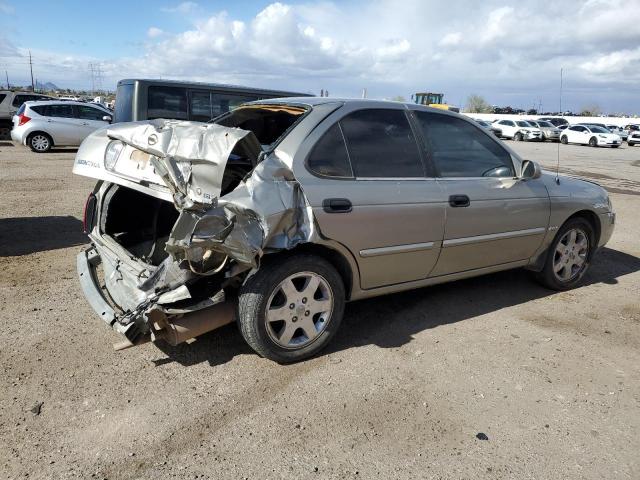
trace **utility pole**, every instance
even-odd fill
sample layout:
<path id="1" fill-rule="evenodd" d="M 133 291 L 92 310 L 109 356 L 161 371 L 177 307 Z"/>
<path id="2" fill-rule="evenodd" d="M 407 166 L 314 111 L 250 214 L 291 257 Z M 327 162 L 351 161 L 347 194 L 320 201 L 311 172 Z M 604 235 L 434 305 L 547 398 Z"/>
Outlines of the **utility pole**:
<path id="1" fill-rule="evenodd" d="M 33 73 L 32 63 L 32 59 L 30 49 L 29 52 L 29 61 L 31 77 L 32 89 L 33 92 L 35 92 L 35 87 Z"/>
<path id="2" fill-rule="evenodd" d="M 9 91 L 10 87 L 8 76 L 8 71 L 5 69 L 6 80 L 7 84 L 7 88 Z"/>

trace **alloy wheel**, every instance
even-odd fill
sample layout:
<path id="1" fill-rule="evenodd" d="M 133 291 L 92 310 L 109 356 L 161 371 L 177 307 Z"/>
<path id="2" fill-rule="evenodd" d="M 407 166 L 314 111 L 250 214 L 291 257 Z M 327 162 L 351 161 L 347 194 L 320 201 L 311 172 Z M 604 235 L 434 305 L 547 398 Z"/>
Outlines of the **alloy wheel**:
<path id="1" fill-rule="evenodd" d="M 568 282 L 576 278 L 582 271 L 586 265 L 589 252 L 589 238 L 583 230 L 579 228 L 575 228 L 569 230 L 565 233 L 557 244 L 554 254 L 553 267 L 553 271 L 556 278 L 562 282 Z"/>
<path id="2" fill-rule="evenodd" d="M 31 139 L 31 145 L 33 149 L 39 152 L 43 152 L 48 150 L 50 146 L 50 142 L 48 138 L 44 135 L 36 134 Z"/>
<path id="3" fill-rule="evenodd" d="M 326 328 L 330 321 L 334 302 L 332 289 L 326 279 L 317 273 L 307 271 L 293 274 L 284 279 L 274 290 L 267 301 L 265 316 L 265 327 L 270 338 L 281 347 L 289 349 L 299 349 L 313 342 Z"/>

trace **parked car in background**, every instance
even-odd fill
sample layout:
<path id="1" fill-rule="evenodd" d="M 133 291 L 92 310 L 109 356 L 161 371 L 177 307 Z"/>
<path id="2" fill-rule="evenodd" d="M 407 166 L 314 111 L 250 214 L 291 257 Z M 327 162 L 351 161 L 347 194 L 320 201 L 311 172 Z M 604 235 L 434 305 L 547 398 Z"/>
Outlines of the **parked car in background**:
<path id="1" fill-rule="evenodd" d="M 542 140 L 559 141 L 560 135 L 560 130 L 555 126 L 548 121 L 540 120 L 527 120 L 527 122 L 536 127 L 542 132 Z"/>
<path id="2" fill-rule="evenodd" d="M 633 131 L 628 135 L 627 142 L 628 146 L 634 146 L 638 144 L 640 144 L 640 130 L 635 130 L 637 131 Z"/>
<path id="3" fill-rule="evenodd" d="M 52 97 L 40 94 L 29 92 L 20 91 L 2 90 L 0 93 L 0 137 L 8 136 L 12 125 L 12 118 L 23 103 L 27 101 L 52 99 Z"/>
<path id="4" fill-rule="evenodd" d="M 626 141 L 628 137 L 628 132 L 627 132 L 620 126 L 609 124 L 605 126 L 610 132 L 616 134 L 621 137 L 622 141 Z"/>
<path id="5" fill-rule="evenodd" d="M 283 91 L 219 84 L 142 79 L 125 79 L 118 82 L 117 87 L 113 123 L 145 120 L 159 118 L 200 121 L 206 122 L 234 108 L 243 103 L 263 99 L 286 97 L 296 97 L 311 96 L 302 93 Z"/>
<path id="6" fill-rule="evenodd" d="M 631 135 L 634 132 L 639 132 L 640 130 L 640 125 L 638 124 L 629 124 L 625 126 L 624 126 L 623 130 L 627 135 Z"/>
<path id="7" fill-rule="evenodd" d="M 543 139 L 541 130 L 534 126 L 523 120 L 513 120 L 505 119 L 503 120 L 498 120 L 493 124 L 501 130 L 501 137 L 515 140 L 516 141 L 542 141 Z"/>
<path id="8" fill-rule="evenodd" d="M 565 118 L 557 117 L 541 117 L 537 120 L 547 121 L 555 126 L 567 125 L 569 123 Z"/>
<path id="9" fill-rule="evenodd" d="M 501 134 L 501 129 L 496 126 L 493 124 L 487 121 L 479 119 L 474 119 L 481 127 L 489 131 L 495 135 L 496 137 L 500 138 Z"/>
<path id="10" fill-rule="evenodd" d="M 32 101 L 23 104 L 13 118 L 13 127 L 11 131 L 11 139 L 15 142 L 30 147 L 34 152 L 43 153 L 55 146 L 77 146 L 92 132 L 109 124 L 112 119 L 111 113 L 106 109 L 98 106 L 80 102 L 66 101 Z"/>
<path id="11" fill-rule="evenodd" d="M 86 299 L 104 322 L 127 338 L 124 347 L 162 338 L 175 345 L 235 320 L 246 342 L 262 356 L 283 363 L 298 361 L 318 353 L 338 330 L 347 302 L 518 267 L 531 268 L 546 287 L 562 291 L 579 285 L 596 252 L 611 238 L 615 216 L 606 190 L 594 183 L 543 173 L 539 164 L 524 159 L 470 119 L 452 112 L 412 104 L 328 98 L 295 98 L 248 103 L 209 123 L 164 121 L 117 124 L 89 135 L 76 155 L 74 173 L 99 180 L 85 206 L 85 227 L 92 245 L 76 257 L 79 279 Z M 183 149 L 179 167 L 175 161 L 177 145 L 207 145 L 207 149 Z M 157 142 L 159 135 L 173 142 Z M 176 174 L 187 169 L 189 177 Z"/>
<path id="12" fill-rule="evenodd" d="M 588 145 L 593 147 L 602 146 L 610 146 L 614 148 L 620 147 L 621 139 L 618 135 L 610 133 L 606 128 L 596 125 L 591 125 L 577 124 L 567 128 L 562 132 L 560 140 L 562 144 L 574 143 Z"/>

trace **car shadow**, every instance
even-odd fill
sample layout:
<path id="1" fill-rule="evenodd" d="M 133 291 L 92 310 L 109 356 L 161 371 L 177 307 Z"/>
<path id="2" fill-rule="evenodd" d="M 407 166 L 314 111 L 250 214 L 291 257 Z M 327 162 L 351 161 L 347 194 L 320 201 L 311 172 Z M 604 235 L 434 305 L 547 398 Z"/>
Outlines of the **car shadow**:
<path id="1" fill-rule="evenodd" d="M 88 242 L 87 236 L 83 232 L 83 223 L 73 216 L 45 216 L 43 217 L 27 217 L 5 218 L 0 219 L 0 257 L 16 256 L 80 245 Z"/>
<path id="2" fill-rule="evenodd" d="M 370 345 L 375 345 L 381 348 L 398 348 L 412 341 L 414 335 L 422 331 L 458 322 L 520 304 L 558 294 L 541 286 L 531 278 L 531 273 L 520 268 L 439 285 L 354 302 L 347 304 L 343 321 L 338 332 L 328 347 L 318 355 L 323 356 L 347 349 Z M 224 364 L 237 355 L 253 352 L 244 341 L 234 323 L 197 338 L 190 344 L 183 344 L 173 347 L 165 343 L 157 343 L 158 348 L 168 357 L 153 361 L 156 366 L 174 362 L 187 366 L 207 362 L 212 366 Z M 640 270 L 640 258 L 613 249 L 603 248 L 599 253 L 583 281 L 585 285 L 601 283 L 617 284 L 620 277 Z"/>

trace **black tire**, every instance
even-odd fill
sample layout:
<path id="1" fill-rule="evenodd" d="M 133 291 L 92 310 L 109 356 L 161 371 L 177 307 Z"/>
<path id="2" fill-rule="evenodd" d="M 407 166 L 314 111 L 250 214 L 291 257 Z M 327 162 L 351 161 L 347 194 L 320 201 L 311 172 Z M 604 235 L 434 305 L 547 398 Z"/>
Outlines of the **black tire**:
<path id="1" fill-rule="evenodd" d="M 612 148 L 617 148 L 620 146 L 618 145 L 612 145 Z"/>
<path id="2" fill-rule="evenodd" d="M 572 289 L 578 286 L 588 269 L 590 265 L 596 242 L 594 229 L 590 222 L 580 216 L 567 221 L 558 231 L 553 241 L 549 247 L 543 270 L 536 273 L 536 279 L 544 286 L 550 289 L 561 291 Z M 560 280 L 554 272 L 554 263 L 557 257 L 556 251 L 560 242 L 564 237 L 566 233 L 573 229 L 578 229 L 584 232 L 588 241 L 588 249 L 585 262 L 575 276 L 566 281 Z"/>
<path id="3" fill-rule="evenodd" d="M 520 133 L 516 133 L 514 136 L 514 141 L 522 141 L 523 139 L 522 134 Z"/>
<path id="4" fill-rule="evenodd" d="M 49 151 L 53 146 L 53 141 L 51 137 L 47 134 L 43 132 L 35 132 L 30 134 L 27 140 L 27 144 L 32 151 L 38 153 L 44 153 Z"/>
<path id="5" fill-rule="evenodd" d="M 560 141 L 561 143 L 566 145 L 567 143 L 568 145 L 568 139 L 566 135 L 564 135 L 560 137 Z"/>
<path id="6" fill-rule="evenodd" d="M 343 316 L 345 300 L 345 287 L 342 279 L 334 267 L 321 257 L 308 254 L 295 254 L 287 256 L 277 256 L 273 259 L 265 258 L 259 270 L 245 281 L 239 292 L 237 318 L 241 333 L 247 343 L 260 355 L 279 363 L 290 363 L 306 359 L 316 354 L 327 345 L 339 327 Z M 285 347 L 277 343 L 267 329 L 266 312 L 272 295 L 278 295 L 280 284 L 289 277 L 301 272 L 310 272 L 321 277 L 328 285 L 333 296 L 333 306 L 326 325 L 318 335 L 311 342 L 300 347 Z M 285 306 L 289 303 L 290 299 L 286 298 L 284 302 Z"/>
<path id="7" fill-rule="evenodd" d="M 589 141 L 589 146 L 593 147 L 597 147 L 598 146 L 597 139 L 595 137 L 591 137 Z"/>
<path id="8" fill-rule="evenodd" d="M 627 143 L 629 147 L 633 147 L 635 144 L 635 143 L 627 141 Z"/>

